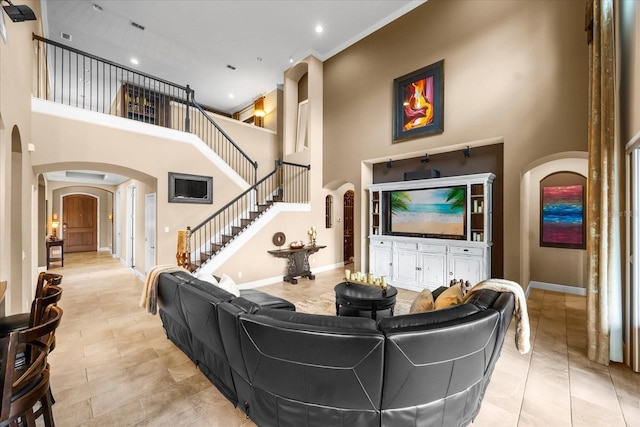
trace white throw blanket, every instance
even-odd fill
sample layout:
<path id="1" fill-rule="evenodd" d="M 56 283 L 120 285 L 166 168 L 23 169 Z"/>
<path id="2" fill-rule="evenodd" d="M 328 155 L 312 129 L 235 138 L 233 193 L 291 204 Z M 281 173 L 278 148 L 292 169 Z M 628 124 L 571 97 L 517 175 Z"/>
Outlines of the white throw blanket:
<path id="1" fill-rule="evenodd" d="M 518 283 L 503 279 L 488 279 L 477 284 L 466 293 L 465 298 L 465 302 L 473 292 L 483 289 L 493 290 L 499 292 L 511 292 L 515 298 L 515 310 L 514 310 L 516 325 L 515 343 L 518 350 L 521 354 L 527 354 L 530 350 L 530 327 L 526 301 L 523 289 Z"/>
<path id="2" fill-rule="evenodd" d="M 188 270 L 182 267 L 174 265 L 159 265 L 152 268 L 147 275 L 143 289 L 140 302 L 140 307 L 144 308 L 149 313 L 155 315 L 157 312 L 157 286 L 160 273 L 170 273 L 179 271 L 183 271 L 190 274 Z"/>

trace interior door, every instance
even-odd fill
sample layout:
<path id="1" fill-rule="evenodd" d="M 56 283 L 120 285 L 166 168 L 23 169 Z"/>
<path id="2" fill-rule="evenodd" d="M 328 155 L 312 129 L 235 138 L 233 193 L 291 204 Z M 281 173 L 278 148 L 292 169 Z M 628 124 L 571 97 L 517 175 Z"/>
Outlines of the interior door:
<path id="1" fill-rule="evenodd" d="M 68 195 L 63 198 L 63 233 L 65 252 L 71 253 L 72 252 L 97 251 L 97 199 L 93 197 L 85 195 Z"/>
<path id="2" fill-rule="evenodd" d="M 129 267 L 134 268 L 136 264 L 135 252 L 136 244 L 136 185 L 129 185 L 127 188 L 127 214 L 126 223 L 127 227 L 126 236 L 126 265 Z"/>
<path id="3" fill-rule="evenodd" d="M 156 193 L 145 194 L 145 273 L 148 273 L 155 264 L 156 227 Z"/>
<path id="4" fill-rule="evenodd" d="M 343 215 L 344 219 L 343 224 L 344 248 L 344 262 L 348 263 L 353 261 L 354 251 L 354 191 L 348 189 L 343 196 Z"/>
<path id="5" fill-rule="evenodd" d="M 113 217 L 115 234 L 114 241 L 114 256 L 119 259 L 121 255 L 121 228 L 121 195 L 120 190 L 117 190 L 115 194 L 114 203 L 114 215 Z"/>

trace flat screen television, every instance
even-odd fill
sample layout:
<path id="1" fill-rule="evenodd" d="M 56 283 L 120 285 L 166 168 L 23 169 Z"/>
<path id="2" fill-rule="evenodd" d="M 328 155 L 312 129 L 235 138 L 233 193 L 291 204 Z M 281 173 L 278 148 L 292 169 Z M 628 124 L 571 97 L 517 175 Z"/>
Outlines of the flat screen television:
<path id="1" fill-rule="evenodd" d="M 392 235 L 466 240 L 467 236 L 467 190 L 466 186 L 451 186 L 445 187 L 396 191 L 391 191 L 385 199 L 388 203 L 387 232 Z"/>

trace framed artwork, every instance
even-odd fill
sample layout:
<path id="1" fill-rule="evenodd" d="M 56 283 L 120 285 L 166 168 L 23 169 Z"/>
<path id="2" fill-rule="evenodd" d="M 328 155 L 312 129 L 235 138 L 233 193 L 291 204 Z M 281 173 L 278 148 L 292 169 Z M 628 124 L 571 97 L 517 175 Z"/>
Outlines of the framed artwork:
<path id="1" fill-rule="evenodd" d="M 541 186 L 540 239 L 540 246 L 547 247 L 586 249 L 585 228 L 585 198 L 583 185 L 566 185 L 564 186 Z"/>
<path id="2" fill-rule="evenodd" d="M 444 60 L 435 63 L 406 75 L 394 79 L 393 102 L 393 143 L 434 134 L 438 134 L 444 131 L 443 103 L 444 99 Z"/>

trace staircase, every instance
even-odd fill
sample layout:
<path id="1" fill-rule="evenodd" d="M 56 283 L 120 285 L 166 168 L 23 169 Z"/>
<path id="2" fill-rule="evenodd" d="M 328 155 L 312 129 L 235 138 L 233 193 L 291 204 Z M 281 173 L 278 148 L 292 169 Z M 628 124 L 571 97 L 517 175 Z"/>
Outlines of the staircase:
<path id="1" fill-rule="evenodd" d="M 193 272 L 198 270 L 232 243 L 240 234 L 244 232 L 255 223 L 257 219 L 279 202 L 288 203 L 308 203 L 308 173 L 310 166 L 301 165 L 278 160 L 273 171 L 201 223 L 189 230 L 188 255 L 179 258 L 189 260 L 188 264 L 182 266 Z"/>
<path id="2" fill-rule="evenodd" d="M 106 114 L 116 115 L 197 135 L 203 142 L 237 173 L 250 187 L 218 211 L 190 230 L 188 246 L 190 254 L 181 260 L 189 259 L 187 268 L 195 272 L 226 248 L 242 233 L 277 202 L 308 203 L 308 166 L 277 161 L 275 169 L 261 180 L 257 180 L 257 163 L 248 156 L 195 100 L 194 91 L 188 86 L 178 85 L 41 37 L 33 34 L 34 51 L 37 62 L 37 77 L 33 92 L 38 98 Z M 80 81 L 84 84 L 70 84 Z"/>

